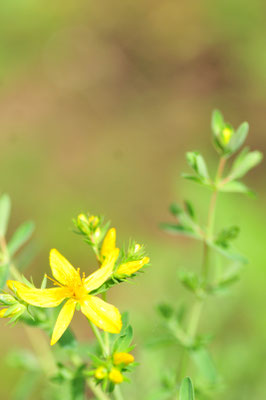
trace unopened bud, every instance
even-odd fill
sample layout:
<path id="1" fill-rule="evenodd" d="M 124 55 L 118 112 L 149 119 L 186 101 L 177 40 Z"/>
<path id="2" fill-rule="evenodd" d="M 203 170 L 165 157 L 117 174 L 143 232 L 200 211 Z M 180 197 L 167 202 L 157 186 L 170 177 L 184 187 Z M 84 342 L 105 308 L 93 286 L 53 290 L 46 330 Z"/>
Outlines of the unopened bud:
<path id="1" fill-rule="evenodd" d="M 100 221 L 98 216 L 91 215 L 88 219 L 88 221 L 92 228 L 96 228 L 98 225 Z"/>
<path id="2" fill-rule="evenodd" d="M 16 303 L 17 302 L 15 298 L 12 295 L 8 294 L 0 294 L 0 303 L 4 305 L 12 305 Z"/>
<path id="3" fill-rule="evenodd" d="M 104 379 L 107 375 L 107 371 L 106 368 L 103 367 L 103 366 L 99 366 L 101 367 L 98 367 L 95 371 L 94 375 L 96 379 L 100 380 Z"/>
<path id="4" fill-rule="evenodd" d="M 114 354 L 113 359 L 115 365 L 124 364 L 128 365 L 129 364 L 133 362 L 134 362 L 134 356 L 132 354 L 125 352 L 118 352 Z"/>
<path id="5" fill-rule="evenodd" d="M 136 253 L 141 249 L 141 245 L 140 244 L 136 244 L 134 250 L 135 254 Z"/>
<path id="6" fill-rule="evenodd" d="M 116 384 L 119 384 L 123 382 L 123 376 L 120 371 L 120 370 L 116 368 L 112 368 L 108 376 L 110 381 Z"/>

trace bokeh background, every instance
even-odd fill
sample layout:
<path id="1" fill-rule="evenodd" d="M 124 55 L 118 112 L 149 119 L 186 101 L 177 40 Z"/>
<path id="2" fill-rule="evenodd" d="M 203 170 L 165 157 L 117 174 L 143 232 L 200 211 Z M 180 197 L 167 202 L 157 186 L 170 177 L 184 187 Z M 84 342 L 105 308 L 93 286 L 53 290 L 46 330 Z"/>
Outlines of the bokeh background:
<path id="1" fill-rule="evenodd" d="M 158 383 L 163 369 L 155 366 L 157 354 L 141 350 L 149 338 L 154 336 L 159 322 L 154 308 L 159 301 L 180 301 L 185 294 L 177 279 L 178 266 L 198 267 L 202 250 L 191 240 L 171 237 L 159 230 L 158 223 L 171 219 L 167 211 L 170 201 L 188 198 L 195 202 L 201 219 L 205 220 L 209 194 L 191 183 L 183 182 L 180 173 L 187 170 L 184 153 L 190 150 L 199 150 L 209 159 L 210 167 L 215 167 L 217 159 L 210 140 L 210 116 L 213 108 L 220 108 L 235 127 L 244 120 L 249 121 L 251 129 L 247 142 L 251 148 L 265 150 L 266 68 L 266 3 L 262 1 L 234 0 L 209 0 L 180 2 L 171 0 L 111 1 L 58 1 L 10 0 L 0 2 L 0 126 L 1 132 L 0 191 L 9 193 L 13 202 L 10 235 L 18 224 L 32 218 L 38 226 L 34 238 L 37 254 L 27 273 L 39 283 L 43 273 L 48 270 L 48 255 L 50 248 L 56 247 L 75 264 L 93 270 L 93 257 L 84 243 L 72 231 L 72 218 L 82 211 L 105 214 L 117 228 L 119 245 L 131 236 L 146 245 L 153 265 L 131 285 L 122 285 L 112 290 L 111 299 L 122 310 L 129 310 L 135 331 L 136 355 L 141 364 L 136 373 L 133 384 L 125 389 L 128 399 L 147 399 Z M 265 235 L 265 165 L 261 164 L 245 181 L 259 194 L 255 201 L 238 195 L 224 195 L 219 198 L 218 224 L 240 224 L 242 234 L 236 244 L 250 260 L 241 281 L 229 297 L 212 299 L 202 320 L 201 331 L 213 332 L 215 339 L 211 347 L 219 370 L 227 385 L 221 397 L 229 400 L 262 399 L 266 397 L 265 364 L 266 355 L 265 276 L 266 260 Z M 23 331 L 19 326 L 10 329 L 2 320 L 0 333 L 1 371 L 0 399 L 12 399 L 14 384 L 22 373 L 6 365 L 6 352 L 20 345 L 31 347 Z M 72 325 L 78 337 L 83 341 L 91 336 L 85 320 L 77 317 Z M 168 367 L 168 359 L 160 354 L 160 360 Z M 174 361 L 178 364 L 178 352 Z M 37 392 L 32 398 L 39 399 Z"/>

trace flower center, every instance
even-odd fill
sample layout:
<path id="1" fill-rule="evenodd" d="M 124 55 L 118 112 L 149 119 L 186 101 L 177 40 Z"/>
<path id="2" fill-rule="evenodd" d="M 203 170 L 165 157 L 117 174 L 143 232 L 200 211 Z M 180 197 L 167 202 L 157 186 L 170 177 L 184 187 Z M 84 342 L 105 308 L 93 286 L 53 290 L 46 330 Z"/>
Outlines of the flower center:
<path id="1" fill-rule="evenodd" d="M 83 284 L 75 285 L 71 288 L 70 289 L 72 293 L 72 295 L 71 297 L 75 298 L 75 299 L 80 301 L 80 300 L 84 299 L 85 296 L 87 296 L 87 292 Z"/>

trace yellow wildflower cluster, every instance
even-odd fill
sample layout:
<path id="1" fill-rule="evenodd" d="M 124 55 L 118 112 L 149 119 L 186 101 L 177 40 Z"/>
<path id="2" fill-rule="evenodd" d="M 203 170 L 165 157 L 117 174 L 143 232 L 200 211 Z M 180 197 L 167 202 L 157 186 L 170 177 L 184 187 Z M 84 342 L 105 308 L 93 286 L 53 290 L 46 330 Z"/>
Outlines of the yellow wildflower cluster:
<path id="1" fill-rule="evenodd" d="M 123 263 L 117 267 L 115 265 L 118 259 L 120 251 L 116 246 L 116 232 L 115 228 L 110 228 L 106 234 L 99 252 L 100 267 L 93 273 L 86 277 L 84 273 L 80 276 L 80 268 L 76 269 L 70 264 L 68 260 L 55 249 L 52 249 L 50 253 L 50 264 L 53 278 L 46 277 L 53 282 L 56 287 L 45 289 L 38 289 L 17 281 L 11 280 L 7 282 L 8 287 L 21 299 L 28 304 L 38 307 L 49 308 L 56 307 L 64 301 L 65 302 L 59 313 L 53 332 L 50 345 L 54 345 L 61 337 L 68 327 L 72 319 L 76 309 L 80 310 L 93 324 L 107 332 L 114 333 L 119 333 L 122 327 L 121 315 L 117 308 L 96 296 L 90 293 L 96 290 L 113 277 L 129 276 L 133 274 L 149 262 L 149 257 L 143 257 L 138 260 Z M 94 216 L 87 217 L 83 214 L 78 216 L 78 220 L 84 230 L 97 235 L 97 229 L 100 236 L 99 218 Z M 6 316 L 6 311 L 5 309 L 0 312 L 0 317 Z M 136 245 L 136 252 L 140 249 L 140 245 Z"/>
<path id="2" fill-rule="evenodd" d="M 102 380 L 108 378 L 108 380 L 115 384 L 119 384 L 123 382 L 124 378 L 122 373 L 126 366 L 134 362 L 134 356 L 129 353 L 123 352 L 118 352 L 113 354 L 112 365 L 108 367 L 108 365 L 102 365 L 96 368 L 94 375 L 97 380 Z"/>

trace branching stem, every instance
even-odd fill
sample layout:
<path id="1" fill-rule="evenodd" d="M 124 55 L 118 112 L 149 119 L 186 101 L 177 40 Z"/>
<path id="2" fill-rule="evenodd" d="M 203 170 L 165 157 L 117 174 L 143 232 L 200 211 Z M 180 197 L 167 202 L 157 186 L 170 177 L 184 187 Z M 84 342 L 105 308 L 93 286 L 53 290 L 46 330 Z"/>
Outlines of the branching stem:
<path id="1" fill-rule="evenodd" d="M 221 157 L 219 162 L 214 184 L 215 184 L 215 188 L 211 197 L 208 214 L 207 227 L 205 239 L 203 243 L 202 277 L 206 285 L 208 281 L 209 273 L 209 248 L 208 241 L 212 239 L 214 226 L 216 205 L 217 201 L 218 189 L 218 184 L 222 176 L 224 169 L 226 161 L 226 157 Z M 195 339 L 202 311 L 203 310 L 204 300 L 200 298 L 197 298 L 192 308 L 190 319 L 187 331 L 187 333 L 192 342 Z M 181 356 L 180 366 L 178 374 L 178 382 L 184 377 L 187 367 L 188 361 L 188 352 L 184 347 Z"/>

